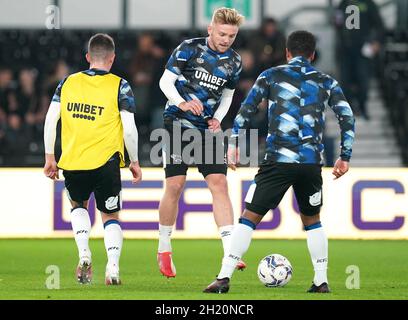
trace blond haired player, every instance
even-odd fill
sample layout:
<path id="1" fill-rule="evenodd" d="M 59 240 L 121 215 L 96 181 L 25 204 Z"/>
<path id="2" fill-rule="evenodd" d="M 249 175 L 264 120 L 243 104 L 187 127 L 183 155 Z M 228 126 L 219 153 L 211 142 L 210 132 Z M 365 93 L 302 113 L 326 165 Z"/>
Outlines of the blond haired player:
<path id="1" fill-rule="evenodd" d="M 51 179 L 58 179 L 58 168 L 63 169 L 67 193 L 72 205 L 71 222 L 79 254 L 79 261 L 76 273 L 78 281 L 83 284 L 91 282 L 92 276 L 92 265 L 91 252 L 88 245 L 91 223 L 87 208 L 90 195 L 94 191 L 97 207 L 100 211 L 105 231 L 104 241 L 108 259 L 105 275 L 105 284 L 110 285 L 117 285 L 121 283 L 119 275 L 119 262 L 123 241 L 123 237 L 118 215 L 121 208 L 121 184 L 120 167 L 124 167 L 124 143 L 131 161 L 129 168 L 133 175 L 133 183 L 140 182 L 142 175 L 138 160 L 138 132 L 134 121 L 135 105 L 133 93 L 127 81 L 109 72 L 115 59 L 115 47 L 113 39 L 108 34 L 96 34 L 89 40 L 86 58 L 90 65 L 88 70 L 72 74 L 59 83 L 46 116 L 44 132 L 45 158 L 44 174 Z M 57 122 L 61 117 L 61 133 L 62 153 L 58 165 L 55 160 L 54 151 Z"/>
<path id="2" fill-rule="evenodd" d="M 220 124 L 229 109 L 241 70 L 241 56 L 231 48 L 237 35 L 244 18 L 235 9 L 225 8 L 220 8 L 214 11 L 211 23 L 208 27 L 208 37 L 196 38 L 183 41 L 174 51 L 168 61 L 160 81 L 160 88 L 168 99 L 164 112 L 164 127 L 169 134 L 170 142 L 163 147 L 163 157 L 166 180 L 164 194 L 159 207 L 159 243 L 157 256 L 160 272 L 166 277 L 176 277 L 176 270 L 172 260 L 171 234 L 176 220 L 179 199 L 185 185 L 187 169 L 189 164 L 196 165 L 206 181 L 213 198 L 213 208 L 214 218 L 219 230 L 225 254 L 229 248 L 231 235 L 233 227 L 233 211 L 228 192 L 226 176 L 227 170 L 223 146 L 203 138 L 199 146 L 203 156 L 199 160 L 197 155 L 190 157 L 183 157 L 185 144 L 176 133 L 191 129 L 202 138 L 206 131 L 216 132 L 220 130 Z M 208 153 L 221 155 L 221 161 L 203 161 Z M 241 261 L 237 268 L 244 269 L 246 265 Z M 174 146 L 180 146 L 180 150 L 175 150 Z"/>

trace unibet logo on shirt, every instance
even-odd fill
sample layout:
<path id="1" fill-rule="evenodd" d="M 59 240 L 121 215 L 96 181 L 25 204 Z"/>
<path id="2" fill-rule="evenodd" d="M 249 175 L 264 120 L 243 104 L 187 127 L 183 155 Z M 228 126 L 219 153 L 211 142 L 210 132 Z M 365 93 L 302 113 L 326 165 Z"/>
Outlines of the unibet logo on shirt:
<path id="1" fill-rule="evenodd" d="M 99 106 L 86 104 L 73 102 L 68 102 L 67 105 L 67 110 L 72 113 L 72 117 L 75 118 L 90 120 L 94 121 L 96 118 L 96 116 L 102 116 L 103 111 L 105 107 Z"/>
<path id="2" fill-rule="evenodd" d="M 201 71 L 195 71 L 194 75 L 196 79 L 202 80 L 198 83 L 202 86 L 205 86 L 215 90 L 219 90 L 219 86 L 222 86 L 228 81 L 224 79 L 208 73 Z"/>

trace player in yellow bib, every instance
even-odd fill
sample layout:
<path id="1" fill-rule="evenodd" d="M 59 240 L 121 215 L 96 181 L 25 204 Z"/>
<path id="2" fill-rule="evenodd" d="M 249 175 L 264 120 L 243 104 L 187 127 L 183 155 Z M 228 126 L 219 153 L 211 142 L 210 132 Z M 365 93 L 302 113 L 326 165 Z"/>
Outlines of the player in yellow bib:
<path id="1" fill-rule="evenodd" d="M 109 72 L 115 59 L 115 47 L 113 39 L 108 34 L 96 34 L 89 40 L 86 58 L 90 65 L 88 70 L 72 74 L 60 82 L 53 97 L 46 118 L 44 130 L 45 158 L 44 174 L 53 180 L 58 178 L 58 168 L 63 169 L 67 193 L 72 205 L 71 222 L 79 254 L 79 261 L 76 272 L 77 280 L 83 284 L 90 283 L 92 278 L 92 265 L 91 252 L 88 245 L 91 223 L 87 208 L 90 195 L 94 191 L 98 211 L 100 210 L 105 231 L 105 243 L 108 259 L 104 281 L 108 285 L 121 283 L 119 275 L 119 262 L 123 240 L 122 231 L 118 220 L 121 207 L 121 186 L 120 167 L 124 167 L 124 144 L 131 160 L 129 168 L 133 175 L 133 183 L 140 182 L 142 175 L 138 160 L 138 132 L 134 121 L 135 105 L 133 93 L 127 81 Z M 57 165 L 54 154 L 57 121 L 61 118 L 61 137 L 62 153 Z"/>

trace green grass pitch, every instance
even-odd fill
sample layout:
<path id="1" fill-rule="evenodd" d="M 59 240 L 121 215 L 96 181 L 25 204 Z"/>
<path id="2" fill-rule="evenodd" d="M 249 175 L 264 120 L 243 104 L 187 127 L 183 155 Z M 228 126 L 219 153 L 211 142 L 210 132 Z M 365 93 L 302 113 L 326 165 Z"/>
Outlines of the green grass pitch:
<path id="1" fill-rule="evenodd" d="M 243 299 L 247 300 L 284 299 L 408 299 L 408 278 L 407 274 L 408 258 L 407 241 L 383 241 L 329 240 L 329 279 L 332 293 L 323 295 L 305 293 L 313 278 L 313 272 L 305 240 L 253 240 L 250 248 L 244 258 L 249 267 L 243 272 L 235 272 L 231 284 L 230 292 L 224 295 L 206 294 L 201 292 L 215 277 L 219 270 L 221 258 L 221 242 L 217 240 L 173 240 L 174 260 L 177 270 L 177 277 L 169 280 L 159 273 L 156 263 L 157 240 L 125 240 L 121 260 L 121 275 L 123 286 L 104 286 L 104 273 L 106 258 L 103 239 L 91 239 L 90 244 L 93 254 L 93 264 L 94 276 L 92 285 L 79 285 L 74 276 L 77 259 L 76 247 L 73 239 L 48 239 L 44 240 L 22 239 L 20 240 L 0 240 L 1 263 L 0 268 L 0 299 L 127 299 L 214 300 Z M 259 260 L 269 253 L 279 253 L 287 257 L 294 267 L 294 274 L 288 285 L 282 288 L 266 288 L 258 280 L 256 271 Z M 50 274 L 45 273 L 48 265 L 57 265 L 60 271 L 60 289 L 47 289 L 45 283 Z M 345 272 L 348 265 L 358 266 L 360 275 L 360 289 L 346 289 L 346 279 L 351 275 Z"/>

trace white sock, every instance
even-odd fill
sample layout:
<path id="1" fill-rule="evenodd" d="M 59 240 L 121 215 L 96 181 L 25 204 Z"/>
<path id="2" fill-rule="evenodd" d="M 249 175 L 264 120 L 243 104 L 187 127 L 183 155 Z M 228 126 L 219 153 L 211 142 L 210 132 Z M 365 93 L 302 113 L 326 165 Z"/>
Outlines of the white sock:
<path id="1" fill-rule="evenodd" d="M 228 255 L 231 243 L 231 239 L 232 233 L 234 226 L 232 225 L 227 225 L 219 228 L 219 230 L 222 242 L 224 253 L 224 257 L 228 257 L 226 256 Z"/>
<path id="2" fill-rule="evenodd" d="M 159 242 L 158 251 L 159 253 L 166 252 L 172 252 L 171 241 L 171 233 L 172 235 L 173 226 L 167 226 L 159 224 Z"/>
<path id="3" fill-rule="evenodd" d="M 320 285 L 324 282 L 328 283 L 327 275 L 328 257 L 328 240 L 325 234 L 323 229 L 321 225 L 314 229 L 306 230 L 307 236 L 307 244 L 313 265 L 315 273 L 314 279 L 313 281 L 316 286 Z"/>
<path id="4" fill-rule="evenodd" d="M 231 237 L 231 244 L 229 252 L 227 256 L 223 258 L 222 266 L 220 271 L 217 277 L 219 279 L 226 278 L 231 278 L 237 264 L 248 249 L 251 242 L 252 236 L 254 230 L 255 229 L 245 224 L 239 223 L 234 228 Z"/>
<path id="5" fill-rule="evenodd" d="M 88 211 L 84 208 L 76 208 L 71 211 L 71 222 L 72 228 L 77 246 L 79 258 L 87 257 L 91 260 L 91 252 L 89 248 L 89 239 L 91 227 L 91 223 Z"/>
<path id="6" fill-rule="evenodd" d="M 105 230 L 104 241 L 108 259 L 108 266 L 115 268 L 119 268 L 119 262 L 123 241 L 123 235 L 121 227 L 117 220 L 108 220 L 104 225 Z"/>

